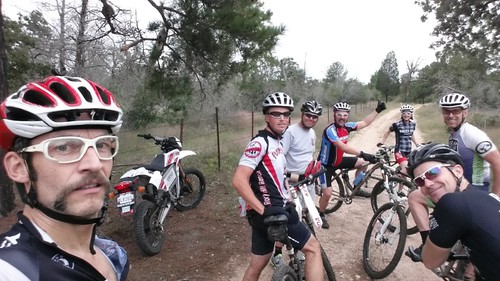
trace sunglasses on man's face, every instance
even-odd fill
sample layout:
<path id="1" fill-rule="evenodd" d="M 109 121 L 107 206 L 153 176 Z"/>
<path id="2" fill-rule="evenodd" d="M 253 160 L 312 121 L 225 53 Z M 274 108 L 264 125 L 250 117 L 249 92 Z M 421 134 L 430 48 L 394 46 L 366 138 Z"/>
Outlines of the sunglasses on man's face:
<path id="1" fill-rule="evenodd" d="M 440 175 L 442 166 L 443 167 L 448 167 L 451 165 L 447 164 L 440 164 L 430 168 L 420 175 L 415 177 L 413 181 L 417 186 L 421 187 L 425 185 L 425 179 L 430 180 L 434 180 Z"/>
<path id="2" fill-rule="evenodd" d="M 316 115 L 306 113 L 304 114 L 307 118 L 311 119 L 315 119 L 314 120 L 318 119 L 318 116 Z"/>
<path id="3" fill-rule="evenodd" d="M 286 117 L 284 118 L 289 118 L 291 116 L 291 112 L 270 112 L 266 114 L 270 115 L 273 118 L 278 119 L 282 117 L 280 116 Z"/>

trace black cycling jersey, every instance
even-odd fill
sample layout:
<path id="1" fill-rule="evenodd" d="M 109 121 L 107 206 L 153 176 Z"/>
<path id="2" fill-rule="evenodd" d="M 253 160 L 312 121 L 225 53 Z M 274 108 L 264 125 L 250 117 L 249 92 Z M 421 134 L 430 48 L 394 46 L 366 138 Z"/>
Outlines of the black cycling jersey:
<path id="1" fill-rule="evenodd" d="M 0 235 L 0 280 L 10 280 L 51 281 L 76 280 L 103 281 L 107 279 L 91 265 L 84 260 L 68 253 L 63 250 L 56 245 L 47 234 L 37 228 L 30 220 L 20 213 L 18 213 L 19 221 L 7 232 Z M 127 254 L 124 249 L 115 242 L 111 240 L 96 237 L 94 245 L 102 251 L 108 258 L 115 270 L 118 280 L 126 280 L 129 268 L 129 264 Z"/>
<path id="2" fill-rule="evenodd" d="M 496 195 L 471 188 L 461 192 L 450 193 L 443 195 L 436 205 L 430 223 L 431 229 L 429 235 L 429 239 L 436 245 L 443 248 L 450 248 L 459 240 L 469 249 L 470 259 L 485 280 L 500 280 L 500 200 Z"/>

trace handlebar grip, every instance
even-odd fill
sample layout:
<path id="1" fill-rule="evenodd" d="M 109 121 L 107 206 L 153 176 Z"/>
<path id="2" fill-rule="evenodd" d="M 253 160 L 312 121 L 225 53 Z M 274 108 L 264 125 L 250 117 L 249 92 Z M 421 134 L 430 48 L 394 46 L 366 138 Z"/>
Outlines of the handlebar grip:
<path id="1" fill-rule="evenodd" d="M 290 185 L 290 186 L 295 187 L 299 186 L 305 183 L 311 182 L 312 181 L 318 177 L 326 171 L 326 170 L 323 166 L 319 171 L 315 173 L 310 175 L 304 179 L 295 183 L 291 184 Z"/>
<path id="2" fill-rule="evenodd" d="M 152 138 L 151 134 L 139 134 L 136 136 L 141 137 L 142 137 L 146 139 L 151 139 Z"/>

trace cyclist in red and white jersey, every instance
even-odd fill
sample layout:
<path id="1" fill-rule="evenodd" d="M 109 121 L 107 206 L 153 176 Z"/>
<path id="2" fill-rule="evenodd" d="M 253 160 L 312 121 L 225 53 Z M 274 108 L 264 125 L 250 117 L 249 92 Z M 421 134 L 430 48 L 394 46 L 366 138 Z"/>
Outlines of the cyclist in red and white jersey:
<path id="1" fill-rule="evenodd" d="M 264 267 L 268 264 L 274 249 L 274 242 L 269 239 L 264 219 L 269 216 L 282 214 L 288 216 L 288 235 L 294 247 L 304 253 L 307 261 L 305 265 L 306 276 L 307 280 L 323 280 L 323 267 L 319 243 L 306 226 L 299 221 L 299 215 L 292 204 L 288 204 L 289 194 L 285 184 L 286 161 L 280 141 L 283 133 L 288 127 L 291 114 L 294 108 L 292 99 L 284 93 L 276 92 L 267 96 L 263 103 L 263 111 L 267 126 L 257 134 L 247 146 L 234 173 L 232 184 L 241 197 L 245 200 L 248 207 L 247 218 L 252 230 L 251 257 L 250 262 L 242 280 L 257 281 Z"/>

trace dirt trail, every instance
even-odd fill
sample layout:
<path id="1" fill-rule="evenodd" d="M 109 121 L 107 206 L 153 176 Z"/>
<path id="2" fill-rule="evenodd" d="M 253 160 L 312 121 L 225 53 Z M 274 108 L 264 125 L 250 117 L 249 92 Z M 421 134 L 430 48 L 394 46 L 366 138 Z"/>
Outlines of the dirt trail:
<path id="1" fill-rule="evenodd" d="M 338 280 L 371 280 L 363 270 L 362 257 L 362 246 L 366 228 L 373 214 L 369 198 L 362 198 L 356 197 L 351 205 L 344 204 L 338 211 L 327 216 L 330 226 L 329 230 L 317 229 L 318 238 L 329 257 Z M 365 148 L 366 152 L 372 153 L 376 151 L 376 146 L 389 126 L 399 118 L 399 108 L 386 111 L 375 119 L 371 125 L 353 134 L 349 141 L 352 145 Z M 412 281 L 429 280 L 441 280 L 420 263 L 414 263 L 404 255 L 392 274 L 384 280 L 408 280 Z M 226 266 L 228 274 L 223 280 L 237 281 L 241 280 L 249 261 L 249 252 L 236 254 Z M 421 237 L 417 234 L 408 237 L 405 248 L 410 245 L 419 246 Z M 267 266 L 261 276 L 260 280 L 270 280 L 273 270 L 271 266 Z M 394 134 L 391 134 L 385 143 L 389 144 L 394 143 Z M 417 131 L 415 136 L 418 142 L 423 140 L 421 133 Z M 317 133 L 324 128 L 316 128 Z"/>

